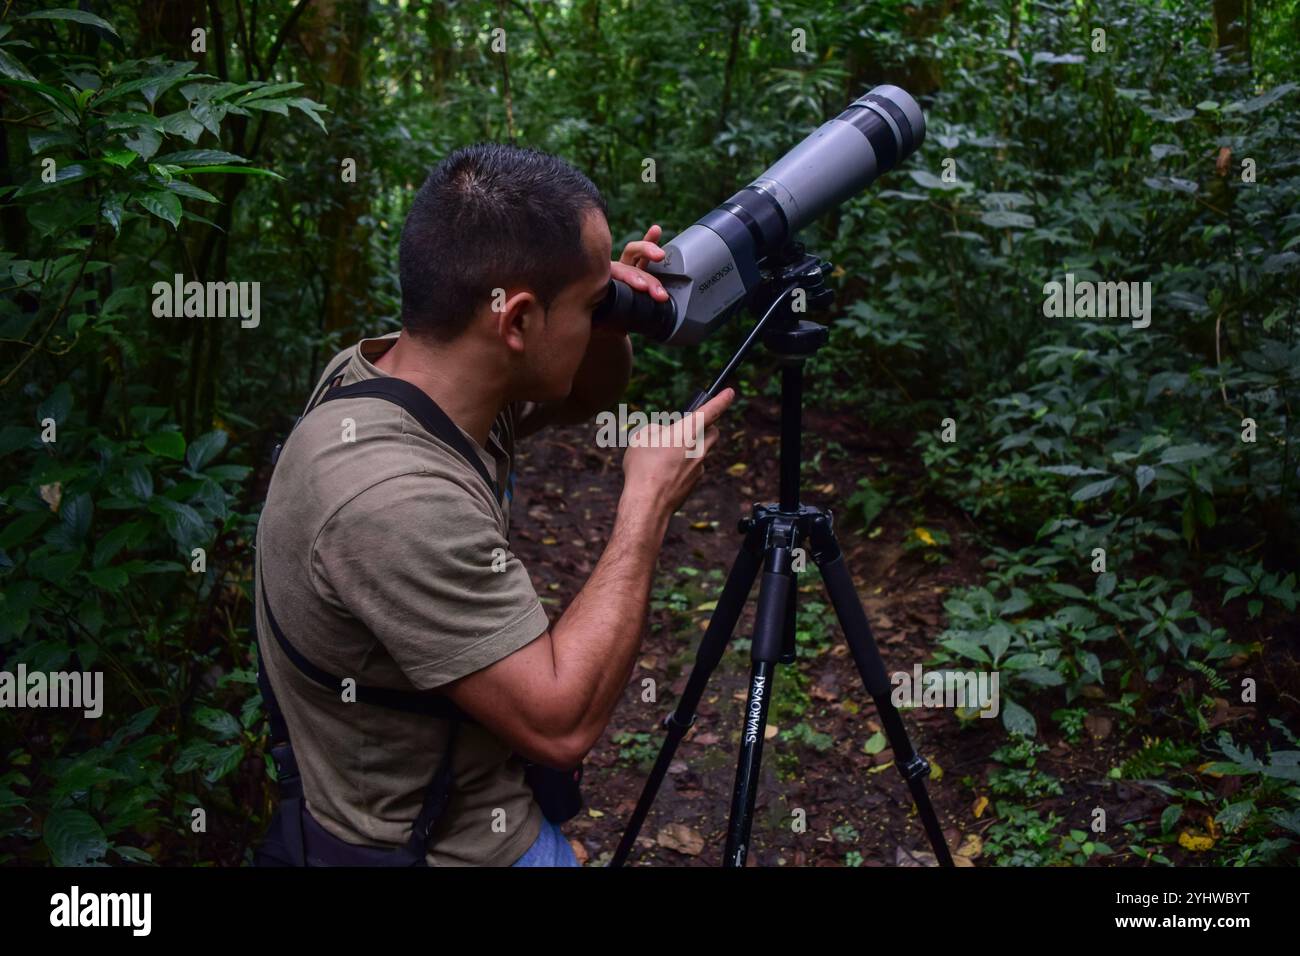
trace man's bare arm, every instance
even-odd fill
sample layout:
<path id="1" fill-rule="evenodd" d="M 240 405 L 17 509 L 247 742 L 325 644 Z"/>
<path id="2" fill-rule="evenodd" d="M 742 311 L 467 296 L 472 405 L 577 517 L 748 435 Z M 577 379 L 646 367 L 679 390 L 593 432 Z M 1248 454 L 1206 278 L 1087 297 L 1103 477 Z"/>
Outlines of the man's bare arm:
<path id="1" fill-rule="evenodd" d="M 653 572 L 669 516 L 623 498 L 609 543 L 590 578 L 555 626 L 515 653 L 448 686 L 450 698 L 530 759 L 553 766 L 575 766 L 599 737 L 630 675 L 640 642 Z"/>
<path id="2" fill-rule="evenodd" d="M 577 765 L 603 732 L 628 680 L 640 646 L 654 568 L 668 521 L 698 480 L 702 462 L 719 435 L 709 426 L 702 437 L 704 455 L 687 457 L 679 440 L 675 447 L 633 447 L 624 456 L 625 482 L 611 538 L 590 578 L 554 627 L 520 650 L 447 686 L 446 693 L 459 705 L 526 757 L 551 766 L 566 767 Z M 702 425 L 710 426 L 735 397 L 729 389 L 700 409 Z M 673 429 L 692 428 L 690 418 Z"/>

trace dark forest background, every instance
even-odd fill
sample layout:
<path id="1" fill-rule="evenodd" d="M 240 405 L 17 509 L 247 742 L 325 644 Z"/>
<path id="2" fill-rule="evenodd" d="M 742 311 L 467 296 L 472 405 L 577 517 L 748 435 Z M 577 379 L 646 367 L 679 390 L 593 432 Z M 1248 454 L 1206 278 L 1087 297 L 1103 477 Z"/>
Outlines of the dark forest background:
<path id="1" fill-rule="evenodd" d="M 837 267 L 831 344 L 809 369 L 810 404 L 852 423 L 909 435 L 899 454 L 921 471 L 919 482 L 862 461 L 841 496 L 842 520 L 872 537 L 886 513 L 908 516 L 898 544 L 921 566 L 943 567 L 960 541 L 980 558 L 926 643 L 932 665 L 1001 670 L 1003 703 L 999 725 L 948 716 L 999 746 L 972 793 L 992 793 L 982 863 L 1294 863 L 1300 834 L 1300 628 L 1297 624 L 1297 383 L 1300 373 L 1300 10 L 1294 0 L 741 2 L 356 0 L 83 0 L 75 9 L 8 1 L 0 12 L 0 654 L 6 669 L 105 671 L 105 715 L 0 710 L 0 863 L 231 864 L 244 861 L 273 804 L 248 620 L 252 539 L 272 445 L 286 431 L 326 358 L 358 337 L 397 327 L 396 245 L 406 206 L 428 168 L 458 144 L 508 139 L 559 153 L 588 173 L 608 197 L 616 250 L 657 221 L 671 238 L 875 83 L 897 83 L 922 101 L 930 129 L 920 153 L 802 237 Z M 1103 712 L 1123 749 L 1095 776 L 1138 784 L 1160 804 L 1102 839 L 1040 810 L 1053 785 L 1034 761 L 1046 738 L 1083 742 Z M 736 322 L 696 350 L 640 344 L 630 402 L 677 408 L 737 344 L 747 323 Z M 1080 279 L 1152 282 L 1152 322 L 1043 316 L 1043 285 L 1070 272 Z M 261 282 L 261 321 L 154 317 L 152 285 L 179 272 L 187 279 Z M 742 372 L 742 406 L 777 394 L 770 361 Z M 934 501 L 965 517 L 949 529 L 925 518 Z M 809 467 L 844 450 L 810 436 Z M 816 758 L 824 743 L 811 729 L 792 742 Z M 204 808 L 208 839 L 193 840 L 193 809 Z"/>

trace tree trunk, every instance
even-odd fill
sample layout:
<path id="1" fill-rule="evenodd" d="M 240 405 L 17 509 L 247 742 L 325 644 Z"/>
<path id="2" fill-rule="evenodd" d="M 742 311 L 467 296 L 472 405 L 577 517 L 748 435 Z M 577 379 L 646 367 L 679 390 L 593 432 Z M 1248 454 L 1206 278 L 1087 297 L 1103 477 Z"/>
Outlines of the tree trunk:
<path id="1" fill-rule="evenodd" d="M 1214 0 L 1213 7 L 1215 30 L 1214 49 L 1224 49 L 1230 58 L 1239 60 L 1249 58 L 1249 36 L 1247 30 L 1247 0 Z"/>
<path id="2" fill-rule="evenodd" d="M 314 61 L 327 63 L 324 73 L 327 85 L 320 98 L 331 107 L 331 163 L 325 172 L 329 205 L 318 227 L 324 267 L 324 308 L 320 328 L 327 333 L 353 326 L 367 310 L 367 289 L 369 280 L 368 231 L 360 224 L 369 209 L 370 185 L 374 180 L 373 156 L 368 156 L 364 145 L 365 111 L 363 93 L 368 0 L 324 0 L 304 23 L 302 43 Z M 356 182 L 344 182 L 341 173 L 344 159 L 356 160 Z"/>

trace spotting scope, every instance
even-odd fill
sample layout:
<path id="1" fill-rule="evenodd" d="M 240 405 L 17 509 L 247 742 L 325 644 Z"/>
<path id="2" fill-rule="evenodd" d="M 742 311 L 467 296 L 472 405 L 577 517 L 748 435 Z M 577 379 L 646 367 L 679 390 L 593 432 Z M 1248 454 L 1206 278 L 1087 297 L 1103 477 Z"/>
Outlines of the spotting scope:
<path id="1" fill-rule="evenodd" d="M 918 105 L 908 93 L 894 85 L 876 86 L 833 119 L 826 122 L 746 186 L 663 246 L 667 257 L 644 268 L 659 278 L 671 299 L 661 303 L 613 278 L 606 296 L 593 315 L 593 322 L 621 328 L 673 345 L 695 345 L 718 328 L 759 281 L 759 264 L 767 254 L 780 250 L 797 231 L 860 192 L 915 151 L 924 139 L 926 121 Z"/>

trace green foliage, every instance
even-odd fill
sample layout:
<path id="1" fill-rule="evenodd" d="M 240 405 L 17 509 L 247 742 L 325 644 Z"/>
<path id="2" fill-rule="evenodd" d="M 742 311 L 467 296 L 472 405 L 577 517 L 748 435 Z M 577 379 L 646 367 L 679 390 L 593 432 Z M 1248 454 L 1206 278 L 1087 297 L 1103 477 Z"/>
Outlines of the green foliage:
<path id="1" fill-rule="evenodd" d="M 1284 746 L 1270 746 L 1258 758 L 1251 746 L 1238 744 L 1227 730 L 1219 732 L 1212 746 L 1223 759 L 1203 762 L 1199 748 L 1162 739 L 1145 738 L 1142 748 L 1111 771 L 1111 777 L 1141 781 L 1168 798 L 1156 830 L 1149 832 L 1130 826 L 1131 850 L 1140 856 L 1168 864 L 1176 847 L 1186 850 L 1189 855 L 1207 854 L 1218 864 L 1241 866 L 1278 864 L 1300 835 L 1300 754 L 1296 737 L 1279 720 L 1269 722 Z M 1237 781 L 1231 788 L 1214 784 L 1227 778 Z"/>
<path id="2" fill-rule="evenodd" d="M 911 443 L 925 480 L 906 488 L 883 462 L 839 506 L 870 532 L 892 504 L 915 509 L 905 549 L 937 565 L 957 555 L 922 495 L 962 509 L 984 554 L 984 581 L 949 594 L 935 662 L 1000 670 L 1003 724 L 1012 735 L 989 782 L 999 799 L 984 855 L 995 862 L 1038 865 L 1095 863 L 1107 848 L 1014 801 L 1050 797 L 1060 783 L 1034 767 L 1044 712 L 1073 743 L 1096 707 L 1164 742 L 1135 749 L 1117 768 L 1122 779 L 1162 785 L 1182 816 L 1154 834 L 1129 823 L 1129 851 L 1158 864 L 1190 858 L 1176 840 L 1188 821 L 1217 820 L 1213 859 L 1245 865 L 1294 857 L 1297 795 L 1285 725 L 1260 721 L 1223 743 L 1215 699 L 1234 689 L 1234 661 L 1256 658 L 1294 617 L 1300 515 L 1294 406 L 1300 367 L 1300 163 L 1294 1 L 1252 6 L 1249 58 L 1219 52 L 1205 3 L 963 4 L 770 5 L 623 5 L 594 15 L 582 4 L 341 2 L 336 23 L 219 1 L 206 56 L 193 53 L 142 0 L 94 8 L 0 11 L 0 231 L 0 384 L 7 414 L 0 431 L 0 653 L 7 665 L 106 671 L 103 720 L 38 721 L 29 711 L 0 711 L 0 862 L 240 862 L 269 805 L 262 726 L 247 629 L 251 551 L 267 449 L 285 431 L 325 358 L 340 344 L 397 327 L 397 238 L 411 195 L 432 163 L 463 142 L 512 139 L 564 155 L 593 177 L 608 199 L 615 250 L 657 221 L 670 239 L 876 82 L 897 82 L 922 99 L 929 131 L 918 156 L 806 230 L 801 238 L 835 264 L 831 341 L 807 366 L 809 401 Z M 695 350 L 639 344 L 631 401 L 676 408 L 727 358 L 749 329 L 737 320 Z M 153 315 L 154 284 L 176 276 L 261 282 L 261 327 Z M 1069 273 L 1081 281 L 1151 281 L 1151 320 L 1046 316 L 1044 287 Z M 716 598 L 722 572 L 684 567 L 657 582 L 652 607 L 669 629 L 695 639 Z M 771 707 L 790 750 L 826 750 L 802 665 L 782 668 Z M 799 665 L 826 653 L 837 632 L 828 607 L 799 593 Z M 774 360 L 758 353 L 737 374 L 745 401 L 774 389 Z M 1221 797 L 1195 769 L 1209 757 L 1242 788 Z M 629 763 L 652 758 L 654 743 L 635 732 L 616 742 Z M 193 808 L 210 812 L 207 848 L 188 838 Z M 1114 24 L 1105 54 L 1088 46 L 1097 15 Z M 508 29 L 508 58 L 483 41 L 487 22 Z M 792 18 L 809 30 L 809 53 L 790 49 Z M 1273 705 L 1292 724 L 1293 702 Z"/>
<path id="3" fill-rule="evenodd" d="M 619 759 L 638 767 L 647 767 L 653 763 L 660 749 L 661 742 L 645 732 L 622 731 L 613 735 L 611 739 L 619 748 L 618 753 Z"/>
<path id="4" fill-rule="evenodd" d="M 10 420 L 0 429 L 5 527 L 0 533 L 0 639 L 7 665 L 42 671 L 105 671 L 104 732 L 92 733 L 46 713 L 0 712 L 5 739 L 29 739 L 0 785 L 0 832 L 5 858 L 79 865 L 202 854 L 169 845 L 190 831 L 189 807 L 230 805 L 229 778 L 260 747 L 261 723 L 241 618 L 243 568 L 231 560 L 253 537 L 255 517 L 248 509 L 250 467 L 229 444 L 232 426 L 185 428 L 152 370 L 185 356 L 175 335 L 149 323 L 152 279 L 172 276 L 156 257 L 167 247 L 179 251 L 183 231 L 214 226 L 198 209 L 220 204 L 212 190 L 227 176 L 276 175 L 219 146 L 234 118 L 295 110 L 321 125 L 321 104 L 294 93 L 303 83 L 229 82 L 165 57 L 111 59 L 50 49 L 51 36 L 82 37 L 80 24 L 115 32 L 109 23 L 83 11 L 49 10 L 26 16 L 0 39 L 0 79 L 11 109 L 26 116 L 19 135 L 8 132 L 8 150 L 28 150 L 4 187 L 7 238 L 21 235 L 26 243 L 0 253 L 0 336 L 8 346 L 2 386 L 11 387 Z"/>
<path id="5" fill-rule="evenodd" d="M 1050 795 L 1058 795 L 1063 793 L 1059 779 L 1038 769 L 1036 765 L 1038 756 L 1049 748 L 1028 739 L 1022 738 L 994 751 L 990 757 L 1004 765 L 989 771 L 988 780 L 989 790 L 996 795 L 1035 799 Z"/>
<path id="6" fill-rule="evenodd" d="M 887 492 L 877 489 L 869 478 L 858 479 L 856 490 L 845 501 L 845 508 L 859 520 L 864 528 L 871 528 L 879 516 L 889 504 L 890 496 Z"/>
<path id="7" fill-rule="evenodd" d="M 782 740 L 807 746 L 821 754 L 833 748 L 834 740 L 831 735 L 817 731 L 806 722 L 801 721 L 788 729 L 780 731 L 780 736 Z"/>
<path id="8" fill-rule="evenodd" d="M 1000 801 L 997 805 L 998 820 L 989 827 L 984 843 L 984 854 L 997 865 L 1014 866 L 1039 866 L 1058 865 L 1062 863 L 1062 842 L 1055 832 L 1062 820 L 1056 813 L 1049 813 L 1045 819 L 1040 812 L 1009 801 Z"/>

